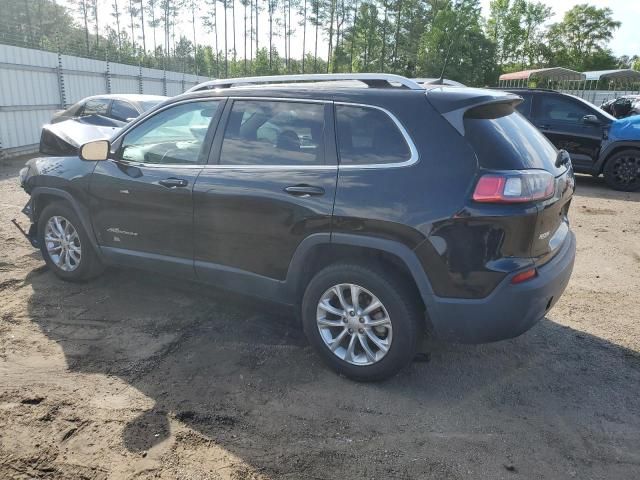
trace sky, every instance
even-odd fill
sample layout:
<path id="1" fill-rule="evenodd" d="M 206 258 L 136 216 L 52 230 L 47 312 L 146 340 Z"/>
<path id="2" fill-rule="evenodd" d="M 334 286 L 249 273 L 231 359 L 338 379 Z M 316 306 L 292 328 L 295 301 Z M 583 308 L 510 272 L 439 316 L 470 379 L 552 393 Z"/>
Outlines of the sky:
<path id="1" fill-rule="evenodd" d="M 576 4 L 587 3 L 600 7 L 608 7 L 612 9 L 614 19 L 621 21 L 622 25 L 620 29 L 616 31 L 610 46 L 616 56 L 627 55 L 640 55 L 640 0 L 539 0 L 552 8 L 554 15 L 549 18 L 549 23 L 560 21 L 564 13 Z M 236 43 L 239 57 L 243 57 L 243 49 L 244 41 L 243 37 L 244 25 L 243 11 L 240 2 L 236 0 Z M 191 13 L 187 9 L 183 9 L 180 26 L 176 30 L 176 36 L 180 32 L 189 38 L 193 38 L 191 23 Z M 259 17 L 259 42 L 261 47 L 268 45 L 268 18 L 267 13 L 263 11 Z M 104 26 L 106 18 L 112 25 L 114 22 L 111 16 L 113 0 L 98 0 L 99 14 Z M 196 17 L 196 36 L 199 44 L 208 44 L 213 45 L 213 35 L 205 30 L 200 19 Z M 296 26 L 295 37 L 291 40 L 292 54 L 293 58 L 300 58 L 302 53 L 302 27 Z M 224 33 L 223 10 L 218 1 L 218 25 L 219 32 L 218 45 L 222 50 Z M 326 56 L 327 50 L 327 43 L 326 39 L 320 39 L 318 49 L 319 55 Z M 308 24 L 307 39 L 307 53 L 313 48 L 313 35 Z M 282 38 L 274 38 L 274 43 L 282 56 L 284 53 L 284 44 Z M 490 0 L 481 0 L 483 15 L 488 16 Z M 125 12 L 130 0 L 117 0 L 121 11 Z M 126 28 L 129 33 L 128 16 L 123 14 L 121 18 L 122 28 Z M 73 0 L 57 0 L 61 3 L 71 7 Z M 158 39 L 163 39 L 163 33 L 159 28 L 156 34 Z M 148 48 L 152 47 L 149 42 L 152 33 L 147 30 Z M 229 49 L 232 45 L 230 25 L 229 42 Z"/>
<path id="2" fill-rule="evenodd" d="M 622 22 L 621 27 L 615 33 L 610 45 L 615 56 L 627 55 L 630 56 L 636 55 L 640 55 L 640 0 L 583 0 L 579 1 L 569 0 L 538 0 L 552 8 L 554 16 L 549 19 L 549 23 L 553 23 L 561 20 L 565 12 L 577 4 L 586 3 L 602 8 L 609 7 L 613 12 L 613 18 L 618 21 Z M 483 11 L 483 15 L 488 16 L 490 0 L 481 0 Z"/>

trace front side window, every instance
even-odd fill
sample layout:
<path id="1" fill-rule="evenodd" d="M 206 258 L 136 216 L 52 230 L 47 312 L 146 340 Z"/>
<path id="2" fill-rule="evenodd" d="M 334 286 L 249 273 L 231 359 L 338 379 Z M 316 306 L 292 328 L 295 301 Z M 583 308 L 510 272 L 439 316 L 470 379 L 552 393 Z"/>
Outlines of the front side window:
<path id="1" fill-rule="evenodd" d="M 84 106 L 81 110 L 79 116 L 101 115 L 106 116 L 108 109 L 110 101 L 109 99 L 93 99 L 87 101 Z"/>
<path id="2" fill-rule="evenodd" d="M 314 103 L 276 101 L 235 100 L 225 130 L 220 159 L 220 164 L 235 165 L 318 165 L 324 162 L 323 146 L 324 128 L 324 104 Z"/>
<path id="3" fill-rule="evenodd" d="M 551 121 L 559 121 L 575 123 L 580 122 L 585 115 L 594 114 L 587 107 L 569 99 L 554 95 L 541 95 L 539 99 L 538 112 L 538 117 L 544 120 Z"/>
<path id="4" fill-rule="evenodd" d="M 127 102 L 122 101 L 118 100 L 114 100 L 111 109 L 111 117 L 117 120 L 124 121 L 128 121 L 129 119 L 133 119 L 139 116 L 138 112 L 132 105 Z"/>
<path id="5" fill-rule="evenodd" d="M 179 104 L 166 109 L 149 118 L 126 134 L 119 149 L 118 156 L 122 160 L 140 163 L 159 164 L 192 164 L 205 163 L 206 157 L 203 151 L 204 140 L 212 120 L 221 103 L 220 99 L 212 101 L 202 101 Z"/>
<path id="6" fill-rule="evenodd" d="M 398 127 L 388 114 L 376 108 L 358 106 L 336 105 L 336 121 L 340 162 L 343 165 L 380 164 L 397 163 L 408 161 L 411 157 L 410 148 Z"/>

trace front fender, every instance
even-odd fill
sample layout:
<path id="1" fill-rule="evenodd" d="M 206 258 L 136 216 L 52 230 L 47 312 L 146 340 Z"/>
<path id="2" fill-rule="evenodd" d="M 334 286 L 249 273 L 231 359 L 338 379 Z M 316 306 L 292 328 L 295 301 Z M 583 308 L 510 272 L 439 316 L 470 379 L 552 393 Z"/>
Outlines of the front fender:
<path id="1" fill-rule="evenodd" d="M 59 199 L 65 201 L 71 206 L 78 217 L 96 253 L 101 254 L 96 240 L 90 219 L 88 208 L 83 205 L 79 202 L 67 191 L 58 188 L 42 187 L 35 187 L 31 192 L 31 198 L 30 202 L 31 208 L 31 219 L 34 224 L 37 225 L 41 211 L 52 198 Z"/>

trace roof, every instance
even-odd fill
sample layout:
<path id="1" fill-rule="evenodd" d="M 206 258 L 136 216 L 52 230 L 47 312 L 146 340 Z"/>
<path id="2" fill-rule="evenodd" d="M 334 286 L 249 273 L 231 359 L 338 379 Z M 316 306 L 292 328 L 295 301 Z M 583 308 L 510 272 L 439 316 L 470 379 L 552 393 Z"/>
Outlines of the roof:
<path id="1" fill-rule="evenodd" d="M 371 88 L 377 88 L 400 87 L 411 90 L 422 90 L 421 86 L 414 81 L 400 75 L 379 73 L 337 73 L 332 74 L 301 74 L 240 77 L 211 80 L 197 85 L 189 89 L 186 93 L 211 89 L 222 89 L 241 86 L 291 83 L 312 82 L 349 81 L 358 81 L 366 85 Z"/>
<path id="2" fill-rule="evenodd" d="M 542 79 L 545 78 L 553 80 L 585 80 L 585 75 L 576 71 L 561 67 L 554 67 L 552 68 L 548 68 L 528 70 L 504 74 L 499 77 L 499 81 L 508 80 L 528 80 L 534 78 Z"/>
<path id="3" fill-rule="evenodd" d="M 614 80 L 632 82 L 636 81 L 640 81 L 640 71 L 633 70 L 629 69 L 617 69 L 615 70 L 607 70 L 595 71 L 583 72 L 586 77 L 586 80 L 593 80 L 610 79 Z"/>

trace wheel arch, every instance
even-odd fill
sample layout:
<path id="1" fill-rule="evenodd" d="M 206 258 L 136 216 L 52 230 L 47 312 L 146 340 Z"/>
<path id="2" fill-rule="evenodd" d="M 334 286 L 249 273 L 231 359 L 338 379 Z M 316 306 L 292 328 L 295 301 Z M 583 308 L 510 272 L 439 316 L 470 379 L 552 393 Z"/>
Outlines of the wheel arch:
<path id="1" fill-rule="evenodd" d="M 67 203 L 78 217 L 95 251 L 99 254 L 100 250 L 97 243 L 89 216 L 88 211 L 68 192 L 61 189 L 49 187 L 36 187 L 31 191 L 32 211 L 32 221 L 37 226 L 40 214 L 46 207 L 52 203 L 59 201 Z"/>
<path id="2" fill-rule="evenodd" d="M 415 288 L 426 310 L 433 302 L 433 291 L 430 283 L 415 253 L 408 247 L 399 242 L 381 238 L 359 235 L 337 233 L 327 234 L 313 234 L 305 239 L 297 248 L 290 265 L 286 279 L 288 293 L 290 297 L 299 300 L 311 278 L 321 269 L 328 265 L 342 260 L 371 261 L 393 268 L 404 276 Z"/>
<path id="3" fill-rule="evenodd" d="M 594 169 L 596 174 L 602 174 L 606 163 L 611 157 L 623 150 L 632 149 L 640 151 L 640 141 L 619 141 L 610 144 L 600 153 L 597 164 L 596 164 Z"/>

